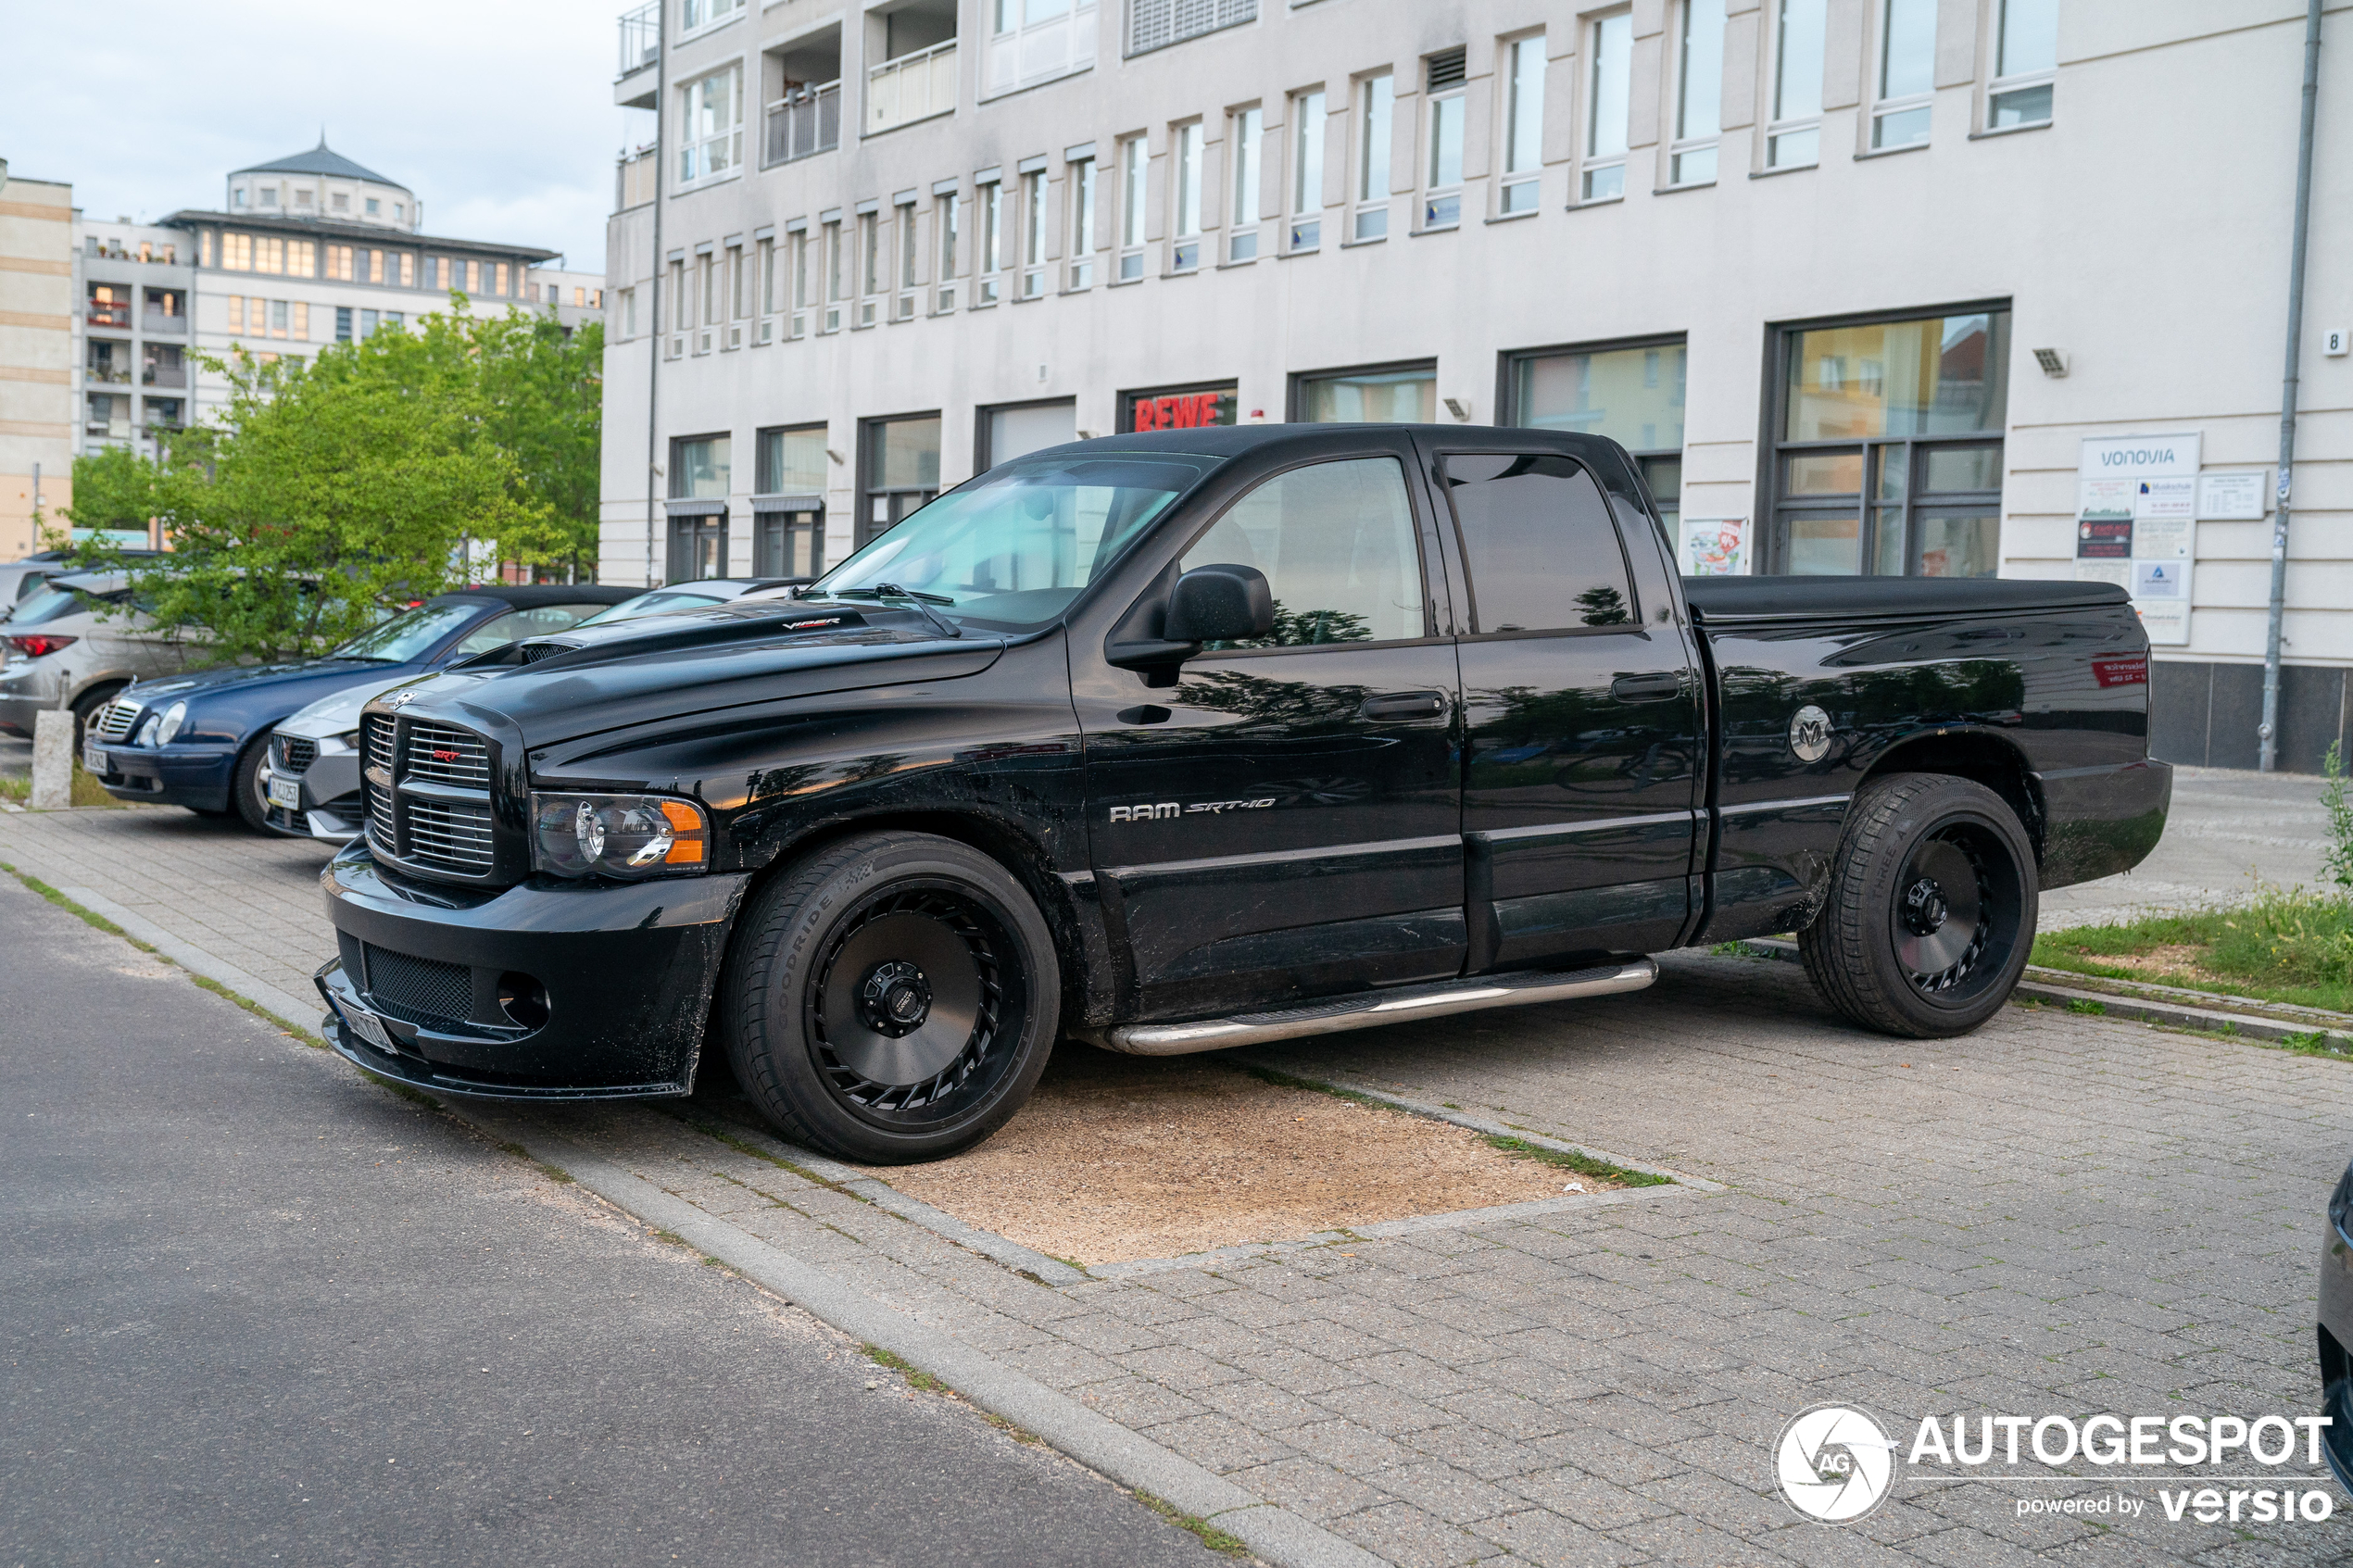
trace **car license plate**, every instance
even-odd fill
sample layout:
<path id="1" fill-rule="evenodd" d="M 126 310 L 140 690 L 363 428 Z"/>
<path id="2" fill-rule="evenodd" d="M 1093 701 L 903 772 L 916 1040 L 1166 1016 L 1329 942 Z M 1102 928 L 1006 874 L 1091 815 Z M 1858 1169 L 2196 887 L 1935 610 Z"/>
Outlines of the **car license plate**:
<path id="1" fill-rule="evenodd" d="M 381 1050 L 390 1053 L 395 1051 L 395 1047 L 381 1021 L 364 1010 L 346 1005 L 337 1009 L 346 1022 L 361 1037 Z"/>
<path id="2" fill-rule="evenodd" d="M 83 757 L 83 765 L 86 771 L 94 774 L 105 774 L 110 771 L 110 762 L 107 753 L 104 748 L 94 744 L 85 743 Z"/>
<path id="3" fill-rule="evenodd" d="M 268 784 L 268 797 L 271 805 L 292 810 L 299 809 L 300 795 L 300 781 L 295 778 L 283 778 L 272 775 Z"/>

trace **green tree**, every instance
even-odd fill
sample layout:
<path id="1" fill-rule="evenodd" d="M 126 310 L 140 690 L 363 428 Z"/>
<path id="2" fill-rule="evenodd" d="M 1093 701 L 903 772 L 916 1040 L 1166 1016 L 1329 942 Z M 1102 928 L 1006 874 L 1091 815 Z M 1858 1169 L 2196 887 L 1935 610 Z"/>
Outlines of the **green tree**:
<path id="1" fill-rule="evenodd" d="M 531 564 L 565 565 L 580 579 L 592 572 L 598 548 L 600 475 L 602 328 L 596 320 L 570 333 L 550 318 L 511 311 L 477 321 L 472 330 L 478 376 L 488 406 L 486 436 L 516 459 L 518 499 L 533 509 L 538 521 L 498 537 L 500 558 Z"/>

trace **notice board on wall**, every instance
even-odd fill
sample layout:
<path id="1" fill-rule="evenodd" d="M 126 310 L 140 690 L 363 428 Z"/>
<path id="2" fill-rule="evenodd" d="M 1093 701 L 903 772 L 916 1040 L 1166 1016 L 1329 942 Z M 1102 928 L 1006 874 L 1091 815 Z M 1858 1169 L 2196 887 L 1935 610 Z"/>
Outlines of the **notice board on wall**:
<path id="1" fill-rule="evenodd" d="M 2084 437 L 2081 443 L 2075 528 L 2077 578 L 2116 583 L 2129 592 L 2152 645 L 2183 646 L 2188 641 L 2202 433 L 2189 432 L 2139 435 Z"/>

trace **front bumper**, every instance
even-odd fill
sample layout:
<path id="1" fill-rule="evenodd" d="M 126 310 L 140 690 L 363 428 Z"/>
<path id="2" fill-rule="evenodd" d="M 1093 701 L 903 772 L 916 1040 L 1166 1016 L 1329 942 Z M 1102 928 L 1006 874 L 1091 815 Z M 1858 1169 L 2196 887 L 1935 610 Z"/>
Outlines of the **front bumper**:
<path id="1" fill-rule="evenodd" d="M 292 809 L 273 805 L 265 815 L 270 825 L 281 833 L 340 843 L 350 841 L 365 830 L 364 803 L 360 794 L 359 760 L 356 751 L 319 754 L 303 771 L 294 774 L 279 773 L 273 763 L 264 771 L 265 793 L 270 780 L 292 777 L 299 782 L 299 805 Z"/>
<path id="2" fill-rule="evenodd" d="M 362 841 L 340 852 L 321 875 L 341 954 L 316 976 L 332 1018 L 327 1038 L 340 1053 L 369 1070 L 438 1091 L 510 1099 L 640 1098 L 689 1093 L 730 924 L 748 877 L 740 874 L 631 884 L 527 884 L 497 890 L 436 884 L 399 876 L 377 865 Z M 517 1021 L 500 1002 L 522 981 L 544 987 L 546 1018 L 533 1026 Z M 343 1016 L 356 1007 L 376 1016 L 395 1048 L 388 1052 L 370 1044 Z"/>
<path id="3" fill-rule="evenodd" d="M 108 771 L 96 775 L 103 786 L 119 798 L 145 803 L 174 805 L 201 810 L 224 811 L 230 808 L 230 782 L 238 752 L 236 748 L 192 746 L 141 746 L 120 744 L 102 746 L 109 763 Z"/>

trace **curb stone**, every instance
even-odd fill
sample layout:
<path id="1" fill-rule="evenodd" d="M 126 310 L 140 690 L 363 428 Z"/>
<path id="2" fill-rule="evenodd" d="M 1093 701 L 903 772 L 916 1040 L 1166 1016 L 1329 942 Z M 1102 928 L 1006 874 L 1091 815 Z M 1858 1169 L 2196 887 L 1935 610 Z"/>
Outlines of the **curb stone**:
<path id="1" fill-rule="evenodd" d="M 88 886 L 57 884 L 57 893 L 105 919 L 192 972 L 219 984 L 296 1027 L 310 1027 L 320 1011 L 318 998 L 300 999 L 244 970 L 175 935 Z"/>
<path id="2" fill-rule="evenodd" d="M 1264 1499 L 1100 1413 L 849 1286 L 837 1278 L 564 1139 L 519 1130 L 476 1115 L 470 1107 L 444 1099 L 439 1102 L 453 1117 L 569 1174 L 577 1184 L 653 1228 L 668 1232 L 859 1341 L 878 1346 L 937 1378 L 970 1402 L 1038 1436 L 1053 1448 L 1128 1488 L 1151 1494 L 1240 1539 L 1276 1568 L 1385 1568 L 1380 1559 L 1305 1518 Z"/>

